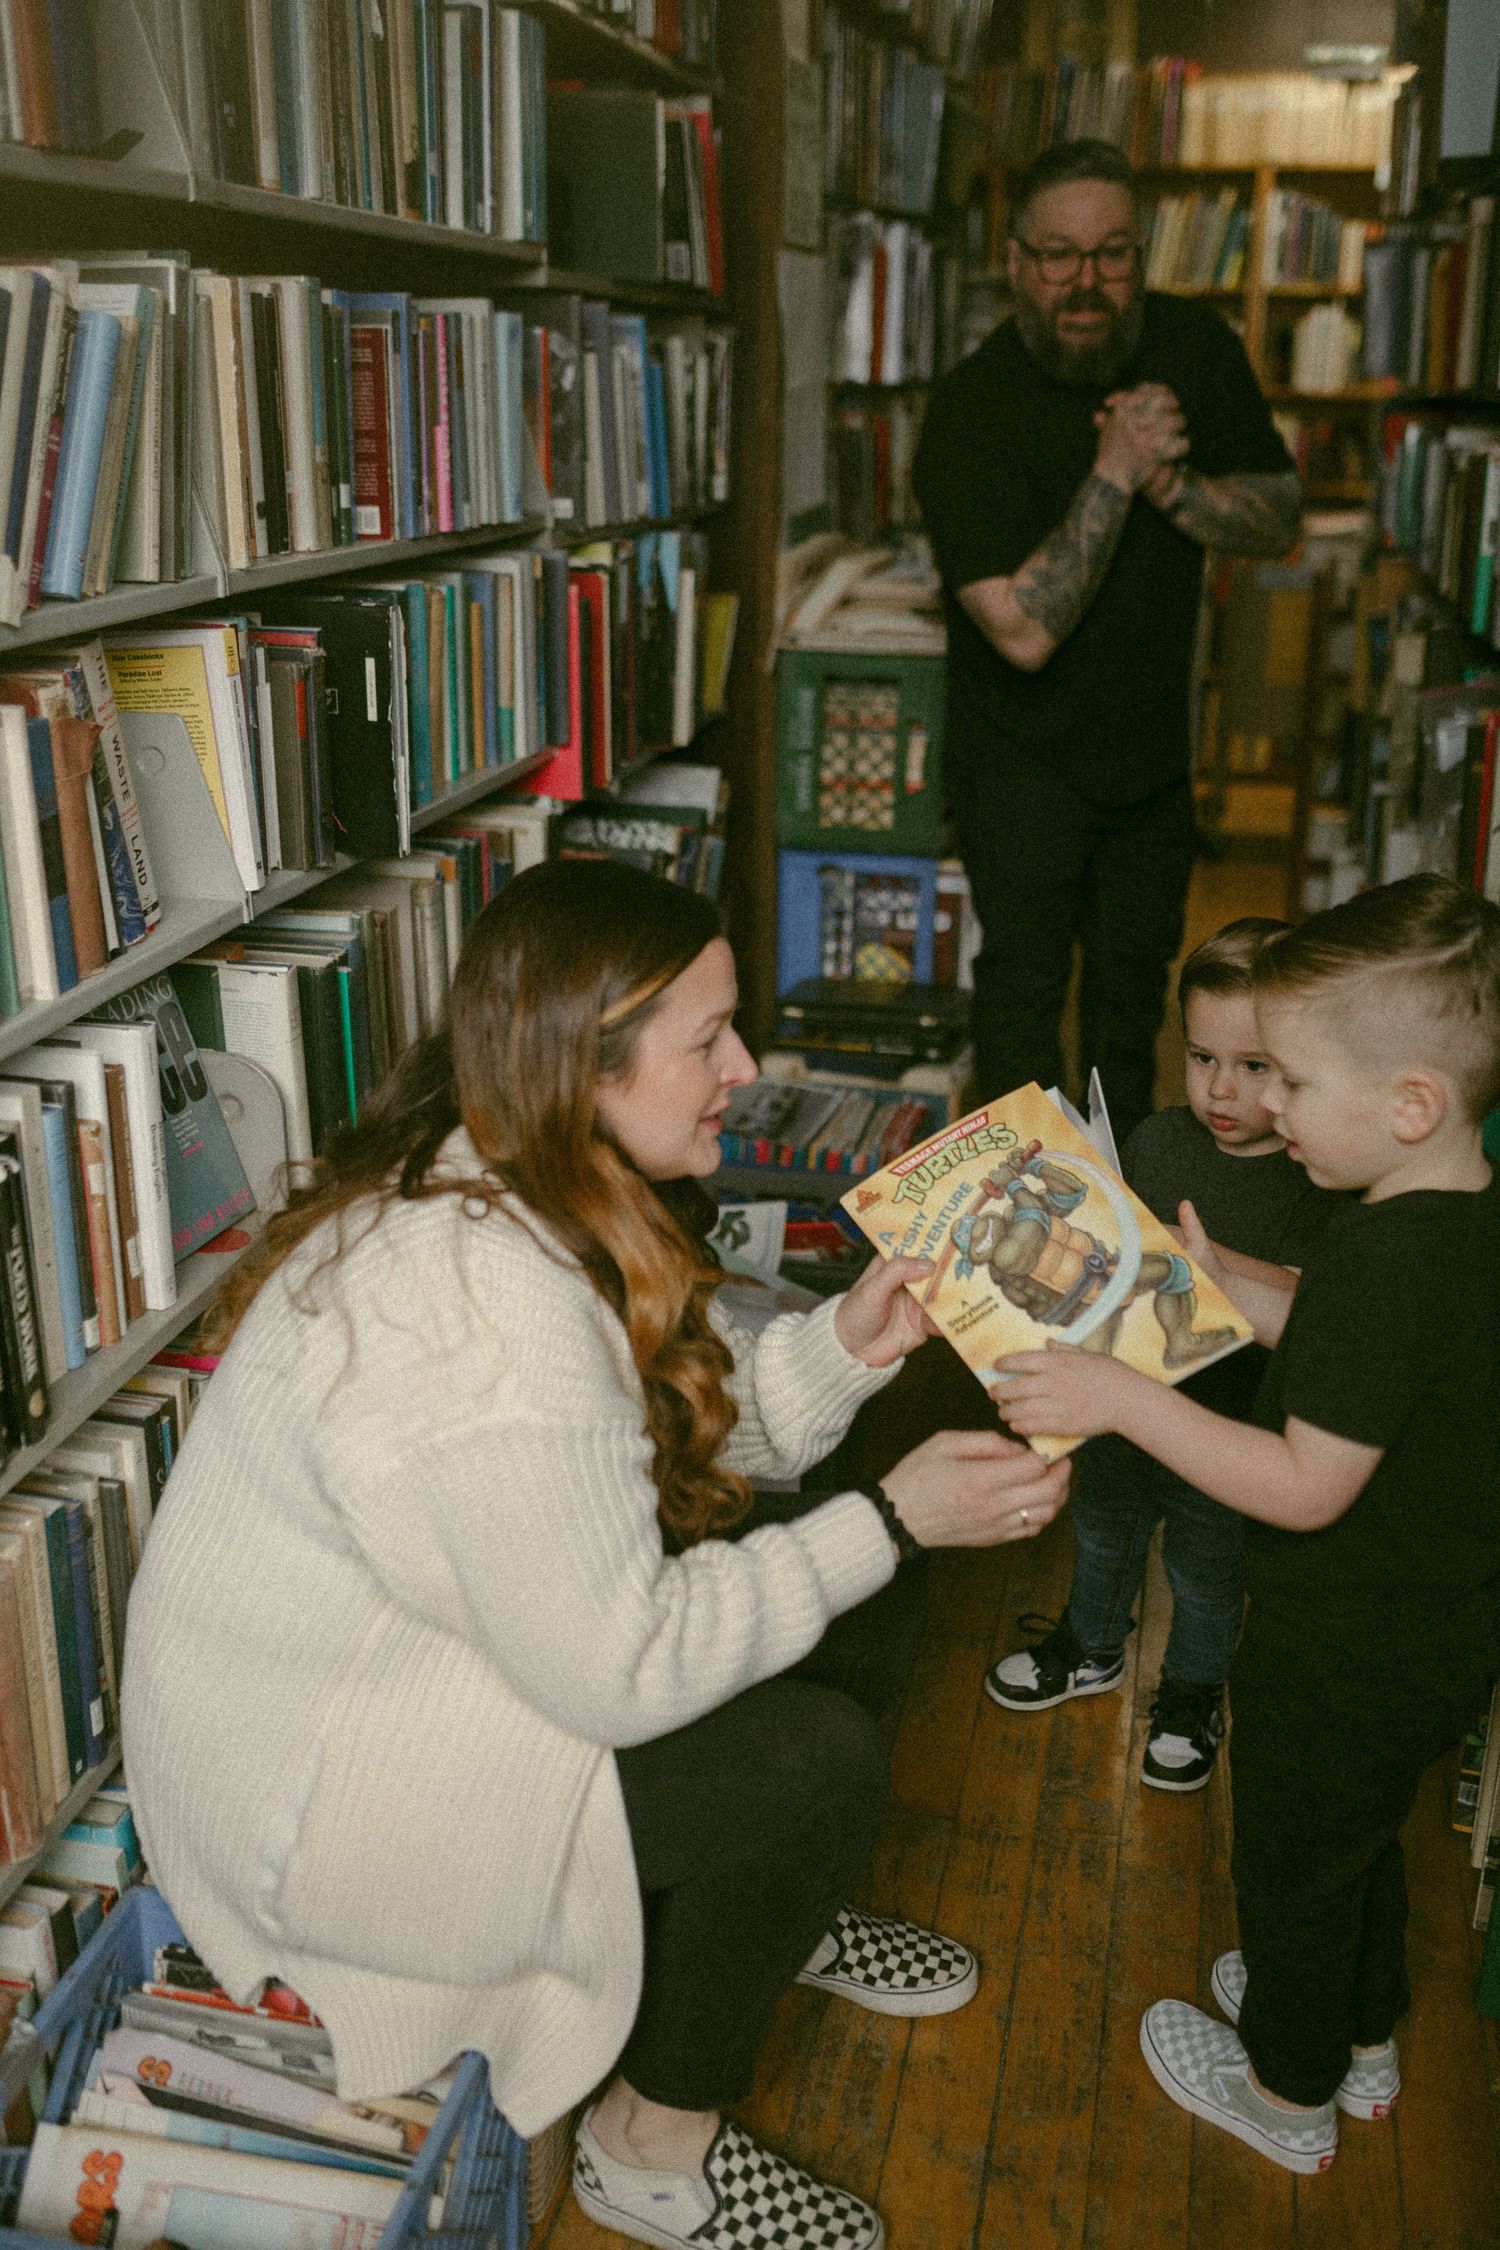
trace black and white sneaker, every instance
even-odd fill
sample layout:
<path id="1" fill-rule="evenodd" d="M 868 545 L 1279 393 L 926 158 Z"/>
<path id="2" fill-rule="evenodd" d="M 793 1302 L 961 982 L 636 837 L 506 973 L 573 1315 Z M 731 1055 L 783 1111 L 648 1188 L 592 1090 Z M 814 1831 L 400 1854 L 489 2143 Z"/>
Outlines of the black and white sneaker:
<path id="1" fill-rule="evenodd" d="M 591 2110 L 578 2125 L 572 2189 L 581 2208 L 603 2228 L 663 2250 L 882 2250 L 885 2230 L 876 2211 L 852 2195 L 823 2183 L 756 2143 L 738 2124 L 725 2120 L 707 2152 L 703 2177 L 631 2167 L 610 2157 L 591 2131 Z"/>
<path id="2" fill-rule="evenodd" d="M 1149 1738 L 1143 1759 L 1142 1777 L 1147 1786 L 1188 1794 L 1203 1788 L 1209 1780 L 1225 1730 L 1222 1685 L 1200 1685 L 1171 1679 L 1163 1674 L 1151 1709 Z"/>
<path id="3" fill-rule="evenodd" d="M 795 1981 L 831 1991 L 875 2013 L 905 2018 L 946 2014 L 964 2005 L 977 1991 L 978 1969 L 974 1956 L 962 1944 L 916 1925 L 841 1908 L 830 1931 Z"/>
<path id="4" fill-rule="evenodd" d="M 1104 1693 L 1118 1686 L 1124 1675 L 1124 1652 L 1087 1652 L 1077 1638 L 1066 1615 L 1056 1621 L 1030 1613 L 1019 1620 L 1023 1630 L 1043 1633 L 1033 1644 L 1002 1659 L 985 1675 L 985 1691 L 991 1699 L 1010 1710 L 1045 1710 L 1072 1698 Z"/>

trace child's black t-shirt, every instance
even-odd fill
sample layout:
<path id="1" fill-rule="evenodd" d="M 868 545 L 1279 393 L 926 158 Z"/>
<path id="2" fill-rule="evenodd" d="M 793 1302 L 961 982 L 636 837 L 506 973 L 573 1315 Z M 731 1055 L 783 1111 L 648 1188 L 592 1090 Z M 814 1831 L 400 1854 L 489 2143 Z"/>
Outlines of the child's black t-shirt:
<path id="1" fill-rule="evenodd" d="M 1178 1106 L 1154 1113 L 1132 1133 L 1121 1158 L 1126 1182 L 1162 1222 L 1176 1225 L 1181 1201 L 1191 1200 L 1211 1240 L 1243 1255 L 1301 1268 L 1333 1215 L 1352 1203 L 1350 1195 L 1314 1186 L 1303 1168 L 1280 1149 L 1254 1157 L 1227 1155 L 1188 1107 Z M 1185 1393 L 1213 1411 L 1249 1420 L 1270 1355 L 1251 1343 L 1182 1384 Z"/>
<path id="2" fill-rule="evenodd" d="M 1317 1532 L 1290 1532 L 1255 1523 L 1247 1525 L 1246 1578 L 1252 1598 L 1315 1611 L 1326 1626 L 1433 1627 L 1486 1631 L 1500 1652 L 1500 1185 L 1500 1175 L 1481 1193 L 1422 1191 L 1354 1207 L 1334 1219 L 1309 1260 L 1256 1404 L 1255 1419 L 1279 1431 L 1289 1416 L 1384 1453 L 1369 1482 L 1340 1520 Z"/>

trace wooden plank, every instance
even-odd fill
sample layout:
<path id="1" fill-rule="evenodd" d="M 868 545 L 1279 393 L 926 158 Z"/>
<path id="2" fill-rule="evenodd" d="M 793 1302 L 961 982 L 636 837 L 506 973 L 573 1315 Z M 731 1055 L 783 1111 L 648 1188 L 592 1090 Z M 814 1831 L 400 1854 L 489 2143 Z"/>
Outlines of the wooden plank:
<path id="1" fill-rule="evenodd" d="M 1180 1797 L 1147 1788 L 1139 1776 L 1149 1725 L 1149 1706 L 1159 1675 L 1171 1614 L 1171 1598 L 1159 1560 L 1159 1540 L 1154 1544 L 1141 1607 L 1134 1714 L 1124 1780 L 1113 1919 L 1107 1961 L 1098 2097 L 1082 2243 L 1085 2250 L 1105 2250 L 1120 2242 L 1149 2242 L 1154 2250 L 1196 2250 L 1190 2228 L 1191 2122 L 1160 2091 L 1140 2054 L 1139 2031 L 1141 2015 L 1156 2000 L 1170 1995 L 1204 2003 L 1208 1985 L 1200 1979 L 1202 1870 L 1209 1850 L 1206 1793 Z"/>

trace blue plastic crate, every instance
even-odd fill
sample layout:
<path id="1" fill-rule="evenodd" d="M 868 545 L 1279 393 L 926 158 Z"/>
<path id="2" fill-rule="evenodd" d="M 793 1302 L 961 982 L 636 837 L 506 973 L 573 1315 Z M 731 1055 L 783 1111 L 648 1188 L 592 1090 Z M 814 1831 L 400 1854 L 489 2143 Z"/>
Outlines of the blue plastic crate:
<path id="1" fill-rule="evenodd" d="M 528 2232 L 526 2212 L 527 2147 L 493 2106 L 484 2057 L 470 2052 L 460 2060 L 453 2083 L 382 2235 L 381 2250 L 418 2250 L 418 2246 L 440 2242 L 445 2250 L 524 2250 Z M 143 1886 L 129 1891 L 39 2009 L 33 2024 L 53 2064 L 45 2121 L 63 2122 L 83 2089 L 93 2055 L 105 2034 L 117 2025 L 122 1993 L 150 1979 L 157 1947 L 183 1941 L 183 1933 L 159 1892 Z M 0 2250 L 40 2250 L 53 2240 L 14 2228 L 28 2151 L 0 2149 Z M 454 2161 L 439 2231 L 427 2224 L 442 2167 L 451 2152 Z"/>

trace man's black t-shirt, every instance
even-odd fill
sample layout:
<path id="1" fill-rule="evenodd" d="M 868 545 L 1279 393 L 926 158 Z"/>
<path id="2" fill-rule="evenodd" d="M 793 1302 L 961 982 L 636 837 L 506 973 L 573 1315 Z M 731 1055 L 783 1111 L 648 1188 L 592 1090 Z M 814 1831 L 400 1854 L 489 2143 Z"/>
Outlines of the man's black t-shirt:
<path id="1" fill-rule="evenodd" d="M 1255 1420 L 1279 1431 L 1289 1416 L 1384 1453 L 1368 1483 L 1345 1515 L 1321 1531 L 1293 1532 L 1251 1523 L 1246 1539 L 1246 1579 L 1253 1599 L 1310 1616 L 1323 1632 L 1440 1634 L 1481 1641 L 1500 1656 L 1500 1187 L 1499 1177 L 1481 1194 L 1423 1191 L 1358 1206 L 1334 1218 L 1309 1261 L 1257 1402 Z"/>
<path id="2" fill-rule="evenodd" d="M 1121 1158 L 1125 1180 L 1159 1220 L 1175 1226 L 1181 1201 L 1191 1200 L 1211 1241 L 1247 1256 L 1301 1269 L 1333 1216 L 1350 1205 L 1350 1196 L 1313 1185 L 1304 1169 L 1280 1149 L 1252 1157 L 1226 1154 L 1187 1106 L 1155 1112 L 1132 1133 Z M 1185 1393 L 1213 1411 L 1248 1420 L 1270 1356 L 1253 1342 L 1183 1382 Z"/>
<path id="3" fill-rule="evenodd" d="M 955 590 L 987 577 L 1012 575 L 1058 525 L 1093 466 L 1104 389 L 1068 386 L 1043 371 L 1009 319 L 934 389 L 914 468 L 914 484 L 945 586 L 949 639 L 948 773 L 958 787 L 999 797 L 1016 761 L 1058 773 L 1085 797 L 1103 806 L 1134 803 L 1187 776 L 1190 750 L 1188 697 L 1204 551 L 1147 501 L 1137 498 L 1103 584 L 1076 629 L 1041 670 L 1028 674 L 1003 659 L 953 598 Z M 1147 292 L 1139 347 L 1113 389 L 1156 380 L 1175 391 L 1188 422 L 1191 464 L 1204 475 L 1288 473 L 1292 468 L 1239 341 L 1218 315 L 1188 300 Z"/>

